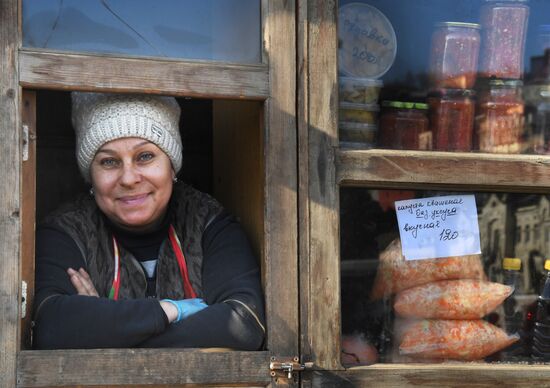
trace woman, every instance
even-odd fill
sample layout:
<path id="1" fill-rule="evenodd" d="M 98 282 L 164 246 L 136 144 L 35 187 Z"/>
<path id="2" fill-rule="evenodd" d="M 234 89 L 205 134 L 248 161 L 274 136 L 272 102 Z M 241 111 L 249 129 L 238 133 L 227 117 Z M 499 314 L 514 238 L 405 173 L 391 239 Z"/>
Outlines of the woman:
<path id="1" fill-rule="evenodd" d="M 73 93 L 73 124 L 76 132 L 78 165 L 85 180 L 91 183 L 90 193 L 49 215 L 36 232 L 36 286 L 33 341 L 36 348 L 183 347 L 224 347 L 247 350 L 260 349 L 265 334 L 262 295 L 257 264 L 239 224 L 211 197 L 177 181 L 176 176 L 182 165 L 182 150 L 179 128 L 180 109 L 174 98 L 156 96 Z"/>

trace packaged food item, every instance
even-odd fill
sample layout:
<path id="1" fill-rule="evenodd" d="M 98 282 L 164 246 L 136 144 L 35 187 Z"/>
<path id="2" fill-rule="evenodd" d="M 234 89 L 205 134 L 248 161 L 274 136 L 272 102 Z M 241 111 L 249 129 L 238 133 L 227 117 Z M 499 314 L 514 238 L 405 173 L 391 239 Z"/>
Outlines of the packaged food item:
<path id="1" fill-rule="evenodd" d="M 399 348 L 400 354 L 422 358 L 430 358 L 471 361 L 482 359 L 510 345 L 520 338 L 516 335 L 509 335 L 499 328 L 483 320 L 422 320 L 412 324 L 407 327 Z"/>
<path id="2" fill-rule="evenodd" d="M 339 106 L 339 122 L 350 122 L 368 124 L 377 124 L 378 113 L 380 109 L 379 105 L 375 104 L 360 104 L 341 102 Z"/>
<path id="3" fill-rule="evenodd" d="M 339 134 L 340 144 L 342 147 L 359 148 L 365 149 L 374 147 L 376 140 L 378 130 L 378 126 L 374 124 L 368 124 L 348 122 L 339 122 Z"/>
<path id="4" fill-rule="evenodd" d="M 382 81 L 377 79 L 346 77 L 339 77 L 339 98 L 341 103 L 342 102 L 364 104 L 377 104 L 380 91 L 383 85 Z"/>
<path id="5" fill-rule="evenodd" d="M 397 149 L 420 150 L 430 150 L 432 147 L 432 134 L 429 128 L 428 109 L 428 105 L 424 103 L 395 101 L 382 101 L 383 111 L 380 120 L 379 127 L 380 131 L 379 138 L 379 145 L 384 148 Z"/>
<path id="6" fill-rule="evenodd" d="M 442 89 L 431 93 L 428 98 L 428 102 L 430 109 L 430 125 L 433 138 L 433 149 L 445 151 L 471 151 L 473 143 L 475 104 L 473 98 L 475 94 L 474 90 L 464 89 Z"/>
<path id="7" fill-rule="evenodd" d="M 503 360 L 514 360 L 525 355 L 526 341 L 526 334 L 522 329 L 524 318 L 524 314 L 517 298 L 517 288 L 520 283 L 521 258 L 504 258 L 502 263 L 503 273 L 503 283 L 513 289 L 512 294 L 504 300 L 503 306 L 504 316 L 504 320 L 503 329 L 509 334 L 519 334 L 520 340 L 502 351 L 500 355 Z"/>
<path id="8" fill-rule="evenodd" d="M 522 89 L 523 83 L 518 80 L 501 80 L 493 79 L 488 81 L 487 86 L 483 87 L 479 92 L 475 122 L 477 147 L 480 151 L 496 153 L 521 153 L 524 147 L 524 104 L 522 96 Z"/>
<path id="9" fill-rule="evenodd" d="M 481 8 L 480 19 L 482 27 L 482 37 L 483 47 L 481 51 L 480 66 L 480 76 L 510 79 L 521 79 L 523 72 L 523 59 L 529 13 L 529 8 L 526 0 L 486 0 Z"/>
<path id="10" fill-rule="evenodd" d="M 375 346 L 369 343 L 363 334 L 354 334 L 352 335 L 343 335 L 341 341 L 341 363 L 346 367 L 365 365 L 370 365 L 376 363 L 378 360 L 378 353 Z"/>
<path id="11" fill-rule="evenodd" d="M 460 279 L 433 282 L 407 289 L 397 294 L 395 299 L 394 306 L 395 311 L 399 316 L 406 317 L 438 319 L 457 319 L 461 320 L 481 318 L 498 307 L 513 291 L 512 287 L 496 283 L 471 279 Z"/>
<path id="12" fill-rule="evenodd" d="M 479 24 L 455 22 L 442 22 L 435 25 L 435 29 L 432 35 L 430 61 L 430 76 L 432 86 L 436 88 L 455 88 L 470 89 L 474 87 L 477 75 L 477 69 L 480 44 Z"/>
<path id="13" fill-rule="evenodd" d="M 484 280 L 485 276 L 481 262 L 480 255 L 472 255 L 420 260 L 406 260 L 402 254 L 402 249 L 400 239 L 395 239 L 388 246 L 379 256 L 379 265 L 371 294 L 371 300 L 376 300 L 393 294 L 412 287 L 441 280 L 460 279 L 477 279 Z"/>
<path id="14" fill-rule="evenodd" d="M 339 7 L 338 14 L 338 57 L 339 71 L 348 76 L 371 78 L 379 78 L 389 70 L 395 59 L 397 51 L 397 42 L 395 32 L 392 25 L 386 16 L 378 9 L 370 5 L 358 2 L 353 2 Z"/>

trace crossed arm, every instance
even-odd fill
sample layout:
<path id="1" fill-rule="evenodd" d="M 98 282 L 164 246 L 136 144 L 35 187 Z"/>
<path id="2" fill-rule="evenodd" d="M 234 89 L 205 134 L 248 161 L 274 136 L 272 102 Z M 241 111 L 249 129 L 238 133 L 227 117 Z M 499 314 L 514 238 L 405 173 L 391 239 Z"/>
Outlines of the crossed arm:
<path id="1" fill-rule="evenodd" d="M 240 227 L 231 217 L 219 220 L 209 228 L 203 239 L 205 257 L 203 263 L 203 296 L 208 307 L 176 323 L 177 309 L 169 303 L 150 298 L 115 301 L 99 297 L 88 274 L 82 269 L 85 265 L 78 249 L 70 237 L 62 232 L 50 229 L 41 229 L 37 234 L 37 254 L 36 299 L 34 347 L 47 349 L 64 348 L 155 347 L 224 347 L 247 350 L 256 350 L 261 346 L 265 334 L 263 312 L 263 300 L 259 278 L 259 271 Z"/>

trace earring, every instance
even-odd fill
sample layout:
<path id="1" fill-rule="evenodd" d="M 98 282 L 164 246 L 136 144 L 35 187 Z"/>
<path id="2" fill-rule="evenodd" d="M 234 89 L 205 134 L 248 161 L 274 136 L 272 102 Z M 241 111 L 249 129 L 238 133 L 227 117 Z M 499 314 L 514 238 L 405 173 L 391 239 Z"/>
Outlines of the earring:
<path id="1" fill-rule="evenodd" d="M 89 190 L 89 193 L 91 197 L 92 195 L 92 198 L 95 194 L 94 189 L 92 186 Z"/>
<path id="2" fill-rule="evenodd" d="M 173 181 L 173 183 L 177 183 L 178 181 L 178 180 L 177 176 L 174 176 Z"/>

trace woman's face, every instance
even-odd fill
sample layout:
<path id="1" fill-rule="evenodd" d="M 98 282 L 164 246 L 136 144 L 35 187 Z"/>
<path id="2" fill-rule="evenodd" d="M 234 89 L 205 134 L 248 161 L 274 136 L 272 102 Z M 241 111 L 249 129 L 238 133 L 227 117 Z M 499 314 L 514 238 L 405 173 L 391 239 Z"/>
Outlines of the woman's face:
<path id="1" fill-rule="evenodd" d="M 153 227 L 162 220 L 167 208 L 172 191 L 172 185 L 175 174 L 172 168 L 170 160 L 166 154 L 154 144 L 146 140 L 138 138 L 122 138 L 106 143 L 98 150 L 90 167 L 91 179 L 95 194 L 95 199 L 99 207 L 112 222 L 126 229 L 138 231 L 143 231 Z"/>

